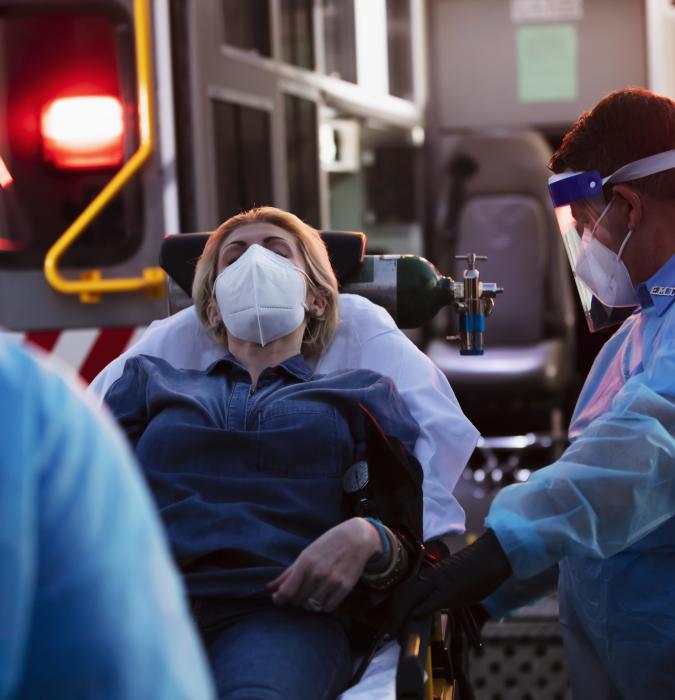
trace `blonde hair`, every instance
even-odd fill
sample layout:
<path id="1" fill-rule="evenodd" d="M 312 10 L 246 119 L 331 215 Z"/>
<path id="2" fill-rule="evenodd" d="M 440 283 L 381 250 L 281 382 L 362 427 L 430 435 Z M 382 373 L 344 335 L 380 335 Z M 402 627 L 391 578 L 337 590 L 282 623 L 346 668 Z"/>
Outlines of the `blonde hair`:
<path id="1" fill-rule="evenodd" d="M 325 311 L 320 318 L 310 315 L 303 338 L 301 351 L 304 356 L 311 357 L 320 354 L 327 346 L 334 335 L 338 320 L 338 286 L 325 245 L 317 230 L 290 213 L 274 207 L 264 206 L 245 211 L 233 216 L 220 225 L 208 238 L 203 252 L 197 263 L 192 288 L 192 295 L 198 317 L 209 333 L 219 343 L 227 348 L 227 334 L 219 314 L 214 314 L 214 286 L 218 271 L 218 258 L 223 242 L 233 231 L 242 226 L 263 222 L 275 225 L 293 235 L 297 241 L 305 264 L 308 277 L 314 292 L 326 301 Z"/>

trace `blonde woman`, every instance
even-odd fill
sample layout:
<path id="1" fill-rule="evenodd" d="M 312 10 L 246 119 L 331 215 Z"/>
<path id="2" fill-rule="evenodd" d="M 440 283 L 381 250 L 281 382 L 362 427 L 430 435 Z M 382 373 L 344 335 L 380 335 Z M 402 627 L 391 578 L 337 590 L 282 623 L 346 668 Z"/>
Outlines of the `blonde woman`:
<path id="1" fill-rule="evenodd" d="M 208 651 L 220 698 L 333 698 L 345 689 L 351 675 L 352 659 L 348 636 L 338 607 L 359 582 L 376 589 L 387 589 L 406 573 L 407 550 L 398 537 L 375 518 L 349 517 L 344 508 L 343 476 L 366 456 L 366 414 L 374 416 L 383 432 L 411 453 L 419 430 L 390 380 L 369 370 L 350 370 L 315 376 L 310 363 L 332 339 L 338 316 L 338 286 L 319 232 L 289 213 L 266 206 L 232 217 L 211 235 L 196 270 L 193 293 L 199 319 L 223 347 L 223 357 L 204 371 L 175 369 L 161 359 L 141 355 L 128 360 L 123 373 L 106 394 L 106 401 L 131 440 L 153 491 Z"/>

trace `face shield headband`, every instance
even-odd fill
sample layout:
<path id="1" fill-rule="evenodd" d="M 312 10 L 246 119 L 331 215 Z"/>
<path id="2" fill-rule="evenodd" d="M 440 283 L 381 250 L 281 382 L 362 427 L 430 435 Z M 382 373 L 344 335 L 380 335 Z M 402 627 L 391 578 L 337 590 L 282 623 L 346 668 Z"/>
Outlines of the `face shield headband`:
<path id="1" fill-rule="evenodd" d="M 611 204 L 605 201 L 603 190 L 605 185 L 631 181 L 671 169 L 675 169 L 675 148 L 626 164 L 604 179 L 597 171 L 565 173 L 549 177 L 549 188 L 567 257 L 573 271 L 576 285 L 589 329 L 594 332 L 623 321 L 637 303 L 636 296 L 621 256 L 632 231 L 627 231 L 619 253 L 614 253 L 602 244 L 594 235 Z"/>

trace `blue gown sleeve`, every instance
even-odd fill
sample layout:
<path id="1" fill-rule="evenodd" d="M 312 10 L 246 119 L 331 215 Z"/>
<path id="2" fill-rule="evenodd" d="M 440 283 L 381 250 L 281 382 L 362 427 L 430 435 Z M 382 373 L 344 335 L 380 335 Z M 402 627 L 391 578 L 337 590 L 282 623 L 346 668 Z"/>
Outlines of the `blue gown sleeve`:
<path id="1" fill-rule="evenodd" d="M 607 558 L 636 542 L 675 515 L 675 339 L 668 336 L 654 352 L 648 366 L 628 379 L 616 395 L 609 410 L 594 420 L 556 463 L 534 473 L 527 483 L 504 488 L 494 500 L 485 524 L 494 530 L 511 563 L 515 578 L 528 578 L 549 567 L 565 556 Z"/>
<path id="2" fill-rule="evenodd" d="M 499 620 L 505 617 L 510 613 L 520 608 L 533 603 L 545 596 L 554 593 L 557 589 L 559 573 L 558 566 L 555 565 L 528 579 L 520 579 L 510 578 L 492 594 L 480 602 L 493 620 Z"/>
<path id="3" fill-rule="evenodd" d="M 79 697 L 114 698 L 207 699 L 214 695 L 202 650 L 185 604 L 182 586 L 169 554 L 158 518 L 126 443 L 108 416 L 88 405 L 78 390 L 17 346 L 0 338 L 0 425 L 4 426 L 0 459 L 0 698 L 47 697 L 58 700 Z"/>

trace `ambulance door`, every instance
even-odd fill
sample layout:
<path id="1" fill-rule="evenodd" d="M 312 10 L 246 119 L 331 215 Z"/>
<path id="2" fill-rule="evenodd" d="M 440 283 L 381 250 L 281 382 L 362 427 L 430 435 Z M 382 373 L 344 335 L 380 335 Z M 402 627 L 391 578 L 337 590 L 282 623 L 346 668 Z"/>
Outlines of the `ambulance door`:
<path id="1" fill-rule="evenodd" d="M 165 303 L 160 297 L 164 279 L 157 267 L 158 251 L 165 228 L 163 212 L 164 181 L 157 128 L 157 71 L 167 69 L 156 61 L 157 27 L 162 24 L 155 11 L 162 3 L 145 0 L 0 0 L 0 259 L 0 325 L 15 332 L 58 334 L 67 329 L 99 329 L 124 326 L 132 329 L 164 315 Z M 100 293 L 100 280 L 117 280 L 120 288 Z M 65 245 L 63 236 L 75 223 L 82 231 Z M 90 208 L 94 200 L 99 202 L 95 211 Z"/>
<path id="2" fill-rule="evenodd" d="M 191 67 L 182 80 L 176 80 L 176 104 L 191 105 L 191 111 L 177 120 L 178 149 L 181 154 L 181 219 L 184 230 L 209 230 L 238 211 L 259 205 L 270 204 L 291 210 L 314 225 L 321 225 L 321 198 L 318 166 L 317 91 L 301 75 L 314 68 L 312 2 L 282 3 L 257 0 L 241 3 L 230 0 L 193 0 L 174 10 L 173 23 L 175 46 L 184 58 L 180 64 Z M 294 19 L 292 27 L 288 26 L 289 11 Z M 292 47 L 293 56 L 287 56 L 287 47 Z"/>

